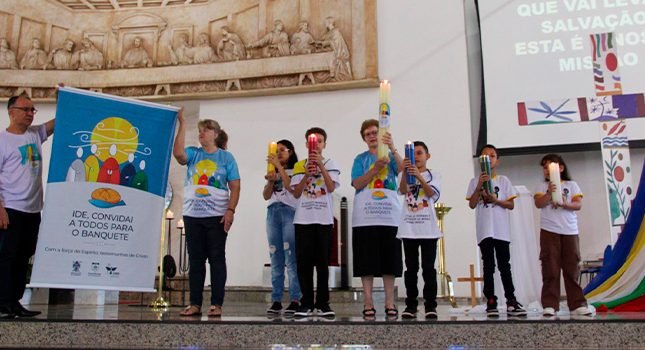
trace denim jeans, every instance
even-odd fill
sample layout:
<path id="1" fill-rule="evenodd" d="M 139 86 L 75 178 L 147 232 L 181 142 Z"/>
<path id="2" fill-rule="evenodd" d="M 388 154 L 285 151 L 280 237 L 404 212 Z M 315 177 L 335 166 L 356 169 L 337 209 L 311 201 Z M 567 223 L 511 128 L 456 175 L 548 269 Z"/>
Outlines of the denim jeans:
<path id="1" fill-rule="evenodd" d="M 283 296 L 285 277 L 285 266 L 287 270 L 289 281 L 289 293 L 290 301 L 300 301 L 301 295 L 300 285 L 298 280 L 296 256 L 295 235 L 295 231 L 293 221 L 295 213 L 295 209 L 281 202 L 276 202 L 268 207 L 266 223 L 270 257 L 271 261 L 272 291 L 271 297 L 273 302 L 280 302 Z"/>
<path id="2" fill-rule="evenodd" d="M 227 277 L 227 269 L 226 264 L 225 249 L 227 234 L 224 230 L 224 224 L 220 222 L 223 216 L 199 218 L 184 216 L 187 246 L 189 257 L 189 271 L 190 304 L 201 306 L 203 301 L 203 293 L 206 270 L 205 265 L 207 258 L 210 265 L 211 289 L 211 305 L 223 305 L 225 284 Z"/>
<path id="3" fill-rule="evenodd" d="M 494 283 L 495 261 L 496 259 L 504 289 L 504 293 L 507 301 L 515 300 L 514 290 L 515 291 L 512 279 L 510 260 L 510 242 L 487 237 L 479 243 L 483 264 L 483 274 L 484 281 L 483 294 L 488 299 L 497 299 L 495 295 Z"/>

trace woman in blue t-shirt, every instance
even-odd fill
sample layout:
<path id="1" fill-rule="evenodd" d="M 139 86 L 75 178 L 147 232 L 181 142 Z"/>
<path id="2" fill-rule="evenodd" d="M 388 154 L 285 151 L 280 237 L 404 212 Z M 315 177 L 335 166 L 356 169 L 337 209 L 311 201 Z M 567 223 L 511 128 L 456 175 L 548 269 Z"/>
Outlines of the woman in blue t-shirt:
<path id="1" fill-rule="evenodd" d="M 240 196 L 240 177 L 236 162 L 232 154 L 224 149 L 222 135 L 226 135 L 215 120 L 207 119 L 199 121 L 198 126 L 200 147 L 185 147 L 185 124 L 182 109 L 178 116 L 179 126 L 173 149 L 173 155 L 180 164 L 188 166 L 184 187 L 183 218 L 185 222 L 187 246 L 189 255 L 189 269 L 190 305 L 179 314 L 185 316 L 201 315 L 201 309 L 206 270 L 205 265 L 207 258 L 210 265 L 211 283 L 211 304 L 207 316 L 221 317 L 227 273 L 225 254 L 225 246 L 228 232 L 233 224 L 235 211 Z"/>

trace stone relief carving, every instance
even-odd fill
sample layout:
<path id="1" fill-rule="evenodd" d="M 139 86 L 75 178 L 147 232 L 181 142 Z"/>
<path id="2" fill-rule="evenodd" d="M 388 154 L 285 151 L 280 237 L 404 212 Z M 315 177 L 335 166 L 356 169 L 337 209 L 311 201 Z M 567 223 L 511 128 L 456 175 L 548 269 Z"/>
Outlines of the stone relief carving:
<path id="1" fill-rule="evenodd" d="M 9 48 L 9 44 L 5 38 L 0 38 L 0 69 L 17 69 L 18 66 L 15 53 Z"/>
<path id="2" fill-rule="evenodd" d="M 309 54 L 315 51 L 315 40 L 309 31 L 309 25 L 307 21 L 301 21 L 299 24 L 298 31 L 294 33 L 291 39 L 290 53 L 293 55 L 302 54 Z"/>
<path id="3" fill-rule="evenodd" d="M 33 38 L 31 48 L 25 53 L 20 62 L 20 69 L 41 69 L 46 66 L 47 62 L 48 55 L 46 51 L 41 48 L 42 46 L 40 39 L 36 38 Z"/>
<path id="4" fill-rule="evenodd" d="M 283 31 L 284 25 L 281 20 L 276 20 L 274 23 L 274 29 L 259 40 L 255 41 L 247 46 L 247 49 L 262 48 L 262 57 L 268 58 L 269 57 L 285 56 L 290 55 L 288 34 Z"/>
<path id="5" fill-rule="evenodd" d="M 225 61 L 238 60 L 247 58 L 247 56 L 244 44 L 240 38 L 237 34 L 230 30 L 228 26 L 223 26 L 221 29 L 221 33 L 222 37 L 217 46 L 217 55 L 220 59 Z"/>
<path id="6" fill-rule="evenodd" d="M 81 41 L 82 48 L 74 54 L 72 61 L 78 62 L 78 70 L 93 70 L 102 69 L 104 66 L 104 57 L 102 53 L 96 48 L 91 40 L 86 38 Z"/>
<path id="7" fill-rule="evenodd" d="M 352 78 L 350 59 L 350 53 L 342 34 L 335 26 L 335 20 L 332 16 L 325 19 L 325 24 L 327 31 L 323 36 L 322 40 L 316 43 L 318 45 L 323 48 L 330 46 L 334 53 L 334 57 L 331 63 L 330 70 L 330 76 L 336 80 L 347 80 Z"/>
<path id="8" fill-rule="evenodd" d="M 250 7 L 228 2 L 230 7 L 223 16 L 209 13 L 201 6 L 177 5 L 170 11 L 164 8 L 130 11 L 124 16 L 105 17 L 103 30 L 95 26 L 90 17 L 76 21 L 80 28 L 69 28 L 47 17 L 48 10 L 33 14 L 15 13 L 18 22 L 12 29 L 20 29 L 20 18 L 33 17 L 31 23 L 45 23 L 42 30 L 24 31 L 30 37 L 20 40 L 22 32 L 12 33 L 8 30 L 6 38 L 0 38 L 0 97 L 7 97 L 21 90 L 35 97 L 46 98 L 54 97 L 56 84 L 62 82 L 83 88 L 126 96 L 157 98 L 211 94 L 227 94 L 233 91 L 259 91 L 251 94 L 271 94 L 275 88 L 307 88 L 312 91 L 334 88 L 372 86 L 377 84 L 375 32 L 375 20 L 375 5 L 373 1 L 330 1 L 328 7 L 310 4 L 313 0 L 255 0 Z M 188 23 L 172 16 L 177 9 L 196 14 L 204 23 Z M 51 0 L 21 0 L 29 10 L 37 9 L 39 4 L 56 2 Z M 2 1 L 0 10 L 11 14 L 12 8 Z M 18 75 L 4 74 L 9 69 L 21 69 Z M 208 5 L 214 9 L 216 4 L 226 0 L 211 0 Z M 359 16 L 346 17 L 352 11 L 362 11 Z M 297 9 L 296 13 L 284 12 L 285 8 Z M 334 87 L 315 87 L 334 82 Z M 338 16 L 324 14 L 324 8 Z M 72 8 L 69 14 L 79 16 Z M 358 64 L 358 72 L 353 66 Z"/>
<path id="9" fill-rule="evenodd" d="M 50 53 L 48 57 L 48 64 L 43 69 L 49 69 L 66 70 L 75 69 L 76 63 L 72 61 L 74 57 L 73 50 L 75 43 L 70 39 L 66 39 L 61 47 L 53 49 Z"/>
<path id="10" fill-rule="evenodd" d="M 152 67 L 153 63 L 144 47 L 142 47 L 143 39 L 139 37 L 135 37 L 132 44 L 132 47 L 126 51 L 123 58 L 121 62 L 121 68 Z"/>

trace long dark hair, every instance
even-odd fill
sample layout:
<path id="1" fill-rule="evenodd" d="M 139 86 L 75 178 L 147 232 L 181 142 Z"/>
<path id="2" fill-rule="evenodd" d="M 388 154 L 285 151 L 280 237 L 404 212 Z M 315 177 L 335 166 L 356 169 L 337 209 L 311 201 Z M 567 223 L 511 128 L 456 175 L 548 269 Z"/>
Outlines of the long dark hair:
<path id="1" fill-rule="evenodd" d="M 290 151 L 290 155 L 288 159 L 286 169 L 293 169 L 295 164 L 298 162 L 298 157 L 295 150 L 294 146 L 291 141 L 284 139 L 281 140 L 276 143 L 284 146 Z"/>
<path id="2" fill-rule="evenodd" d="M 568 171 L 568 167 L 561 156 L 556 154 L 546 154 L 542 159 L 540 163 L 540 164 L 543 168 L 545 164 L 553 162 L 553 163 L 557 163 L 564 166 L 564 170 L 560 173 L 561 180 L 570 181 L 572 180 L 571 176 L 570 176 Z"/>

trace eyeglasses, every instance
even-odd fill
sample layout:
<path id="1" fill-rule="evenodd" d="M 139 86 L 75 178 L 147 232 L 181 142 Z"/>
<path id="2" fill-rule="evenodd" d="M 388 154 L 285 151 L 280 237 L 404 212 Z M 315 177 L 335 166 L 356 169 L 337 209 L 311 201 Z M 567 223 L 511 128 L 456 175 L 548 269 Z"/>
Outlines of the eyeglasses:
<path id="1" fill-rule="evenodd" d="M 371 131 L 373 132 L 368 132 L 364 133 L 364 137 L 372 136 L 376 136 L 378 135 L 378 131 Z"/>
<path id="2" fill-rule="evenodd" d="M 21 110 L 26 113 L 28 112 L 37 113 L 38 110 L 36 108 L 32 107 L 12 107 L 9 109 L 17 109 Z"/>

